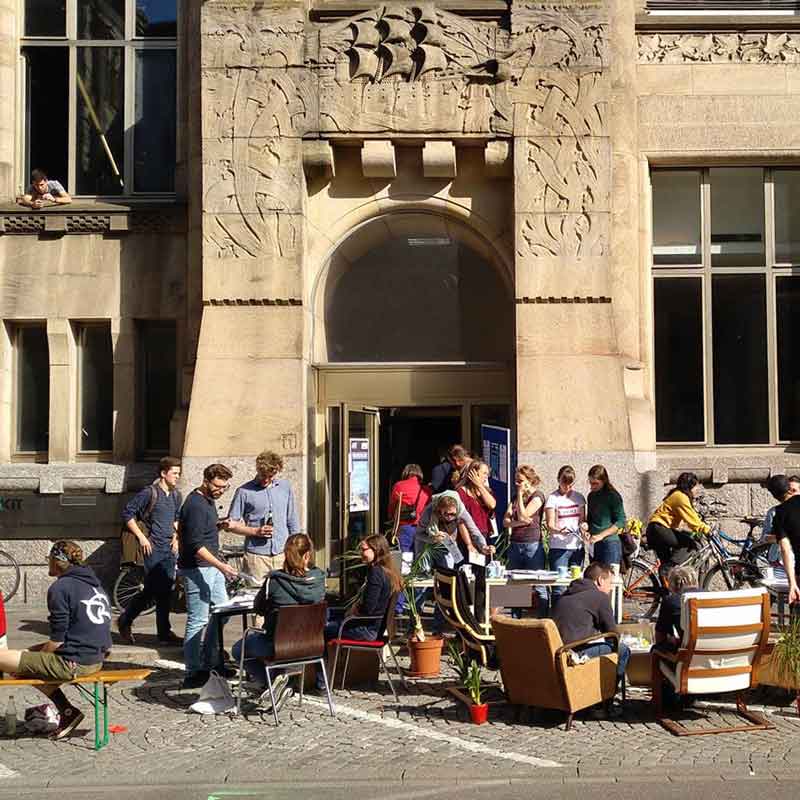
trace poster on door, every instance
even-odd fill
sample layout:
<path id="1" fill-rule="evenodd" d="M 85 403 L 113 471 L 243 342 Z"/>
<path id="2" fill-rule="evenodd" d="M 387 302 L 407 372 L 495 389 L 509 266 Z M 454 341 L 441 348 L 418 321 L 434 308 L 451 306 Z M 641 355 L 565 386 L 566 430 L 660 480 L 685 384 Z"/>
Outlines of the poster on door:
<path id="1" fill-rule="evenodd" d="M 370 476 L 369 453 L 369 440 L 365 438 L 349 438 L 348 461 L 349 483 L 350 490 L 349 495 L 349 509 L 351 513 L 368 511 L 370 506 Z"/>
<path id="2" fill-rule="evenodd" d="M 488 425 L 481 425 L 482 456 L 484 461 L 490 468 L 489 485 L 497 501 L 495 518 L 497 522 L 498 530 L 502 530 L 502 521 L 506 510 L 511 501 L 511 429 Z"/>

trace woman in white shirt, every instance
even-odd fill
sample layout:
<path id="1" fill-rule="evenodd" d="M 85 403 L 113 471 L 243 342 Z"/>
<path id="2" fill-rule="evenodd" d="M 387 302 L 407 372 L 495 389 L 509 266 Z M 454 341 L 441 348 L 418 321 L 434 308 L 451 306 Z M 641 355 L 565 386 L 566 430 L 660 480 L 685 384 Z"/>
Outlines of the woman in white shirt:
<path id="1" fill-rule="evenodd" d="M 558 489 L 549 496 L 545 504 L 545 517 L 549 534 L 549 563 L 551 571 L 563 566 L 570 567 L 577 565 L 582 567 L 584 558 L 584 548 L 580 527 L 586 520 L 586 501 L 584 496 L 572 488 L 576 478 L 574 467 L 567 465 L 561 468 L 558 473 Z M 552 591 L 553 605 L 564 591 L 566 587 L 554 587 Z"/>

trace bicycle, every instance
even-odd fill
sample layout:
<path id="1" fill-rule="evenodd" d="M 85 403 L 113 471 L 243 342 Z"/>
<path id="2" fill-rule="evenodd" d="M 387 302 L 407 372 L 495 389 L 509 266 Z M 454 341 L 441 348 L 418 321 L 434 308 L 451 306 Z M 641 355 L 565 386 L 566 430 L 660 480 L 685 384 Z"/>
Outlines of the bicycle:
<path id="1" fill-rule="evenodd" d="M 18 590 L 21 579 L 21 573 L 19 565 L 13 555 L 4 550 L 0 550 L 0 594 L 2 594 L 4 602 L 9 602 L 15 595 Z"/>
<path id="2" fill-rule="evenodd" d="M 721 500 L 704 501 L 698 501 L 698 511 L 704 520 L 711 520 L 709 533 L 705 535 L 703 544 L 685 561 L 683 565 L 697 569 L 699 585 L 706 590 L 717 591 L 731 590 L 746 585 L 755 585 L 761 577 L 759 564 L 768 565 L 766 558 L 770 543 L 756 543 L 753 533 L 760 521 L 753 518 L 744 518 L 751 528 L 744 540 L 733 539 L 720 529 L 718 518 L 725 515 L 726 506 Z M 623 618 L 638 620 L 651 620 L 656 616 L 663 596 L 668 592 L 666 578 L 662 573 L 660 560 L 650 561 L 640 557 L 638 549 L 632 559 L 630 568 L 623 581 Z M 741 546 L 739 556 L 732 556 L 725 542 Z"/>
<path id="3" fill-rule="evenodd" d="M 127 563 L 122 565 L 113 589 L 113 605 L 118 614 L 123 613 L 134 596 L 143 589 L 145 575 L 143 566 L 137 563 Z M 241 572 L 244 564 L 244 545 L 226 544 L 220 548 L 219 557 Z M 178 576 L 173 590 L 172 607 L 173 611 L 180 613 L 185 612 L 185 599 L 182 582 Z M 239 588 L 238 582 L 225 582 L 230 596 Z M 141 613 L 146 614 L 152 613 L 155 609 L 155 603 L 151 602 Z"/>

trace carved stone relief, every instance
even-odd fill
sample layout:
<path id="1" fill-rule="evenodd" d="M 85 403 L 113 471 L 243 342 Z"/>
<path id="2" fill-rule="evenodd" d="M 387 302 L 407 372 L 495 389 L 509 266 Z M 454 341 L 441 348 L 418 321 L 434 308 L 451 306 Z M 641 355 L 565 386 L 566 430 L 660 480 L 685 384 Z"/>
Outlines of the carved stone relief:
<path id="1" fill-rule="evenodd" d="M 668 64 L 691 63 L 800 63 L 800 34 L 761 32 L 752 33 L 732 32 L 704 33 L 663 33 L 641 34 L 637 36 L 640 63 L 661 63 Z"/>
<path id="2" fill-rule="evenodd" d="M 608 236 L 608 214 L 593 215 L 586 213 L 567 214 L 557 213 L 546 214 L 528 214 L 520 215 L 517 246 L 518 254 L 524 258 L 529 257 L 536 259 L 555 259 L 563 261 L 574 262 L 605 256 Z"/>

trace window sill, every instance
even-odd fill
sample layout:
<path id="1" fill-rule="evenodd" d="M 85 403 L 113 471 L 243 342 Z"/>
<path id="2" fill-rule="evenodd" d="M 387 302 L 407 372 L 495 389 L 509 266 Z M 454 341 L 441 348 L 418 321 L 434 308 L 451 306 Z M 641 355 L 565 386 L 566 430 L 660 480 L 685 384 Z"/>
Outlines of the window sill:
<path id="1" fill-rule="evenodd" d="M 47 451 L 41 452 L 20 452 L 12 454 L 10 459 L 12 463 L 37 463 L 44 464 L 48 463 L 48 457 L 49 455 Z"/>
<path id="2" fill-rule="evenodd" d="M 40 234 L 55 236 L 74 234 L 185 233 L 187 229 L 187 205 L 173 199 L 112 202 L 78 198 L 69 204 L 48 206 L 40 209 L 30 209 L 11 202 L 0 203 L 0 235 L 27 234 Z"/>

